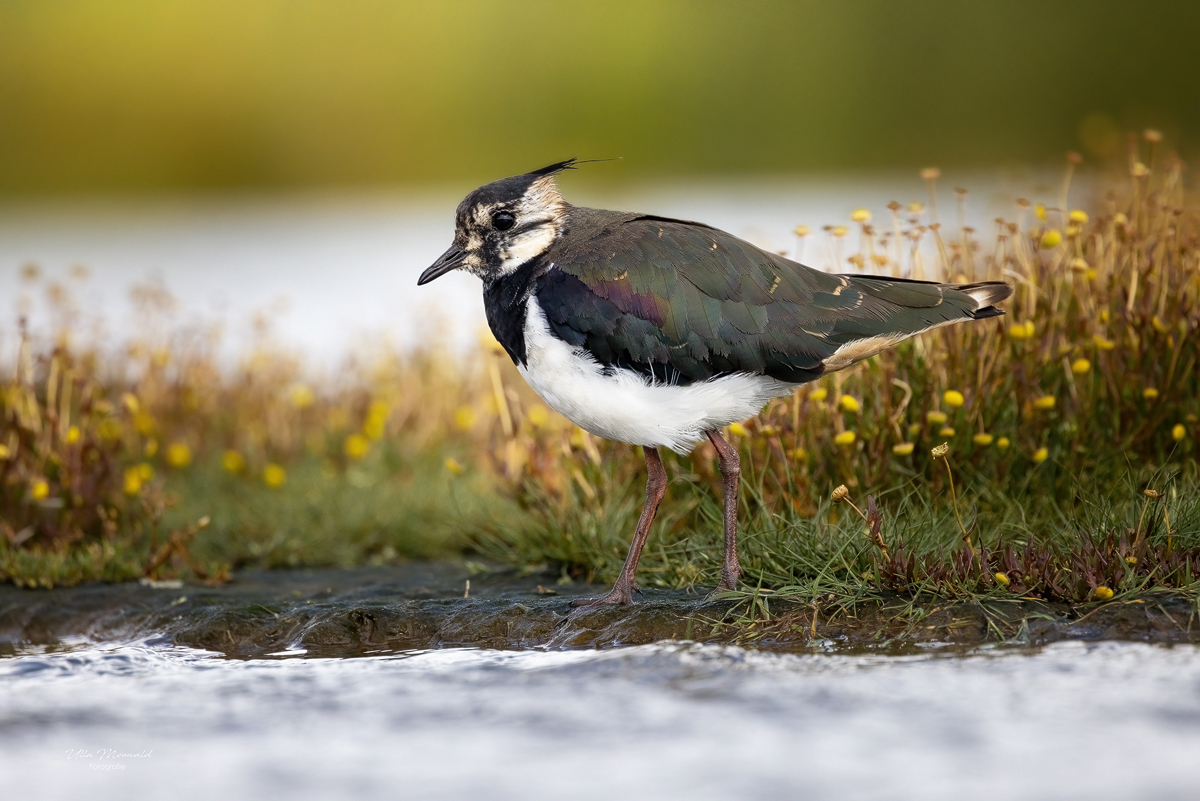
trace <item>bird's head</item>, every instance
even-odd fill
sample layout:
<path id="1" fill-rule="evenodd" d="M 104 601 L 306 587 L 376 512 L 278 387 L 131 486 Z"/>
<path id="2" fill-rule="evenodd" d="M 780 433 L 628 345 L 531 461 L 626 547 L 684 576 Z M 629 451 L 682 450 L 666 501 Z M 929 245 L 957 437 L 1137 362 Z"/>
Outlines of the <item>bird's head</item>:
<path id="1" fill-rule="evenodd" d="M 521 175 L 493 182 L 470 193 L 457 208 L 455 237 L 452 246 L 419 277 L 417 285 L 423 285 L 455 269 L 463 269 L 485 280 L 494 279 L 509 273 L 547 250 L 562 230 L 569 205 L 562 199 L 555 182 L 556 173 L 575 167 L 576 158 Z"/>

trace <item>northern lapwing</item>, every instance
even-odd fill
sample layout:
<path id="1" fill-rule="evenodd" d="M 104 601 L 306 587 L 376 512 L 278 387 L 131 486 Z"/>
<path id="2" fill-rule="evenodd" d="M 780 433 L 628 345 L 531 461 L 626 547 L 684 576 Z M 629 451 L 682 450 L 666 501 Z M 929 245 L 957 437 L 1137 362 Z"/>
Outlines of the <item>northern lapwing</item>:
<path id="1" fill-rule="evenodd" d="M 791 394 L 798 386 L 869 357 L 909 337 L 940 326 L 1004 314 L 994 305 L 1010 296 L 1010 286 L 997 282 L 950 285 L 877 276 L 827 274 L 767 251 L 709 225 L 653 215 L 576 207 L 562 198 L 554 177 L 577 163 L 574 159 L 488 184 L 469 194 L 457 208 L 454 244 L 418 278 L 421 286 L 457 268 L 482 278 L 485 309 L 490 328 L 529 385 L 549 406 L 591 434 L 643 447 L 648 471 L 645 505 L 620 575 L 610 593 L 575 605 L 626 604 L 632 601 L 637 563 L 668 482 L 658 448 L 686 454 L 707 437 L 717 451 L 724 488 L 724 557 L 718 592 L 735 589 L 740 575 L 736 533 L 740 455 L 718 432 L 727 425 L 756 415 L 770 399 Z"/>

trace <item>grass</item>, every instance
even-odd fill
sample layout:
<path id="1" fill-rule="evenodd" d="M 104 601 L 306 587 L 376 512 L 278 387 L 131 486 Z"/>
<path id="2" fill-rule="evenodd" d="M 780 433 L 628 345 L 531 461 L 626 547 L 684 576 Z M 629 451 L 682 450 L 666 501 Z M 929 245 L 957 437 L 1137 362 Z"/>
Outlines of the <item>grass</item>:
<path id="1" fill-rule="evenodd" d="M 743 559 L 748 599 L 779 595 L 802 599 L 1029 597 L 1081 603 L 1156 589 L 1196 597 L 1200 572 L 1199 377 L 1200 224 L 1183 196 L 1183 164 L 1154 152 L 1161 138 L 1149 132 L 1129 150 L 1127 165 L 1084 205 L 1068 206 L 1074 156 L 1056 198 L 1019 202 L 989 239 L 966 227 L 947 229 L 933 203 L 892 204 L 882 224 L 864 210 L 818 235 L 798 227 L 798 248 L 821 246 L 844 255 L 845 269 L 950 281 L 1008 280 L 1018 288 L 1005 318 L 933 332 L 801 389 L 727 432 L 743 456 Z M 595 439 L 550 412 L 529 391 L 490 337 L 466 363 L 428 351 L 376 354 L 317 382 L 292 358 L 259 347 L 234 371 L 219 366 L 205 337 L 146 324 L 149 335 L 118 355 L 69 347 L 67 331 L 44 343 L 26 334 L 0 403 L 0 577 L 27 586 L 175 575 L 221 582 L 233 568 L 363 564 L 473 552 L 517 566 L 605 582 L 616 576 L 640 507 L 644 477 L 636 449 Z M 719 568 L 719 480 L 713 448 L 705 444 L 689 457 L 667 457 L 671 486 L 643 559 L 640 581 L 650 587 L 711 586 Z M 938 173 L 923 172 L 932 200 Z M 148 293 L 148 310 L 169 302 Z"/>

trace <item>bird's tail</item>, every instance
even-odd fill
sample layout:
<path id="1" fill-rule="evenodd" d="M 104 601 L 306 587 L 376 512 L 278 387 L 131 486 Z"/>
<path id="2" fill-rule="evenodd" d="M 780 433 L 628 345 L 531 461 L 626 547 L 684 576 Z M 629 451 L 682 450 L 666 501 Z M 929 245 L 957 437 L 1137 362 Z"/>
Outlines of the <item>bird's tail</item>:
<path id="1" fill-rule="evenodd" d="M 975 308 L 971 313 L 974 319 L 984 319 L 1005 314 L 995 306 L 1012 295 L 1013 291 L 1011 286 L 1002 282 L 979 282 L 968 284 L 942 284 L 941 289 L 945 292 L 951 292 L 960 293 L 969 297 L 975 304 Z"/>

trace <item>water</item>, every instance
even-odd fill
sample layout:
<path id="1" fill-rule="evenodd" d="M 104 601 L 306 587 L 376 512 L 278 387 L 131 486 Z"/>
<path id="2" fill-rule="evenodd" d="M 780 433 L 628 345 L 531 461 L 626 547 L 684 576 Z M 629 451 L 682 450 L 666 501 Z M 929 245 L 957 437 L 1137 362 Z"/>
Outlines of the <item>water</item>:
<path id="1" fill-rule="evenodd" d="M 1195 646 L 1068 642 L 1033 651 L 1005 648 L 906 657 L 773 654 L 726 647 L 671 643 L 598 651 L 496 651 L 455 649 L 347 659 L 286 658 L 240 661 L 178 647 L 80 645 L 64 652 L 23 654 L 0 661 L 0 764 L 11 798 L 512 798 L 921 798 L 1196 798 L 1198 790 L 1197 750 L 1200 745 L 1200 653 Z"/>
<path id="2" fill-rule="evenodd" d="M 263 312 L 273 321 L 277 341 L 306 355 L 311 363 L 334 365 L 347 352 L 382 340 L 409 346 L 435 339 L 463 345 L 474 342 L 484 322 L 478 279 L 454 273 L 418 290 L 415 279 L 452 241 L 454 208 L 471 185 L 419 192 L 267 197 L 159 198 L 6 204 L 0 207 L 0 349 L 13 335 L 17 311 L 29 314 L 37 329 L 48 329 L 53 317 L 43 300 L 41 287 L 21 281 L 22 267 L 37 263 L 46 279 L 67 285 L 77 299 L 79 326 L 94 341 L 95 321 L 115 341 L 145 331 L 133 314 L 127 293 L 134 284 L 158 281 L 180 301 L 170 319 L 174 325 L 220 320 L 225 324 L 225 344 L 232 355 L 243 349 L 253 334 L 252 317 Z M 598 195 L 587 192 L 583 173 L 563 178 L 566 196 L 579 204 L 638 210 L 708 222 L 766 247 L 797 255 L 793 228 L 802 222 L 813 229 L 801 255 L 806 264 L 825 269 L 833 268 L 834 252 L 820 226 L 847 223 L 854 208 L 870 208 L 882 228 L 891 228 L 887 202 L 927 198 L 926 187 L 913 175 L 661 185 Z M 996 216 L 1014 217 L 1017 196 L 1054 203 L 1057 179 L 1027 174 L 991 173 L 948 176 L 943 183 L 941 220 L 957 225 L 954 185 L 971 187 L 965 220 L 986 236 Z M 842 256 L 858 251 L 857 233 L 848 236 Z M 90 279 L 71 279 L 75 265 L 86 266 Z M 1077 181 L 1076 196 L 1088 191 Z"/>

